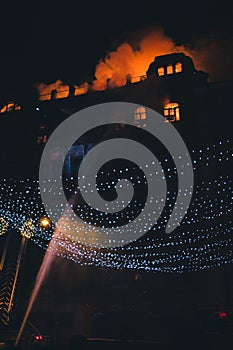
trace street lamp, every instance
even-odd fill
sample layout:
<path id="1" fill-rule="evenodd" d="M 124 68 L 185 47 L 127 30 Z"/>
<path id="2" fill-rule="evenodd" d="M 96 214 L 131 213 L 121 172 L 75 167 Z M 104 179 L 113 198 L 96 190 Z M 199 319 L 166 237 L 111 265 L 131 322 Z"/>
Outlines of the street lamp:
<path id="1" fill-rule="evenodd" d="M 51 227 L 52 223 L 49 217 L 42 217 L 39 222 L 41 228 L 49 229 Z"/>

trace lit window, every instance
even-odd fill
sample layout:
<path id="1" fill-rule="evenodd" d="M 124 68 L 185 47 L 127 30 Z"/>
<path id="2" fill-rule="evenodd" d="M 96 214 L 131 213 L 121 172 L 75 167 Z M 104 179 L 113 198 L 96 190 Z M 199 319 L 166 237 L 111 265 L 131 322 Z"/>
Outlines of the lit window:
<path id="1" fill-rule="evenodd" d="M 41 126 L 39 130 L 38 136 L 37 139 L 37 143 L 40 144 L 46 143 L 47 141 L 46 129 L 45 126 Z"/>
<path id="2" fill-rule="evenodd" d="M 163 76 L 165 74 L 164 69 L 165 68 L 161 67 L 159 68 L 158 69 L 158 76 Z"/>
<path id="3" fill-rule="evenodd" d="M 179 73 L 182 72 L 182 64 L 183 63 L 180 62 L 176 63 L 175 68 L 175 73 Z"/>
<path id="4" fill-rule="evenodd" d="M 137 120 L 141 120 L 146 119 L 146 111 L 145 107 L 140 107 L 136 109 L 134 113 L 134 119 Z"/>
<path id="5" fill-rule="evenodd" d="M 145 118 L 146 120 L 146 111 L 145 107 L 139 107 L 135 110 L 134 114 L 134 118 L 135 122 L 137 125 L 137 127 L 146 127 Z"/>
<path id="6" fill-rule="evenodd" d="M 8 112 L 16 110 L 15 109 L 15 105 L 12 101 L 12 103 L 8 103 L 6 107 Z"/>
<path id="7" fill-rule="evenodd" d="M 7 104 L 0 109 L 0 113 L 10 112 L 13 111 L 17 111 L 21 110 L 21 106 L 17 104 L 14 102 L 8 102 Z"/>
<path id="8" fill-rule="evenodd" d="M 164 106 L 164 115 L 166 119 L 165 121 L 171 121 L 169 122 L 179 121 L 180 119 L 180 108 L 178 103 L 174 102 L 173 103 L 169 103 Z"/>
<path id="9" fill-rule="evenodd" d="M 173 67 L 174 66 L 171 65 L 167 66 L 167 74 L 173 74 Z"/>

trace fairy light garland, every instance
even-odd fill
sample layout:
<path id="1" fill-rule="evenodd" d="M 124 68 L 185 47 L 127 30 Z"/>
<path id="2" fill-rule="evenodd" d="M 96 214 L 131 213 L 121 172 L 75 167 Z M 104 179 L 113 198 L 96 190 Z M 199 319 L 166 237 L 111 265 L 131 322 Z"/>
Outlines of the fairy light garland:
<path id="1" fill-rule="evenodd" d="M 39 226 L 40 218 L 47 216 L 41 201 L 38 181 L 29 179 L 17 181 L 12 179 L 0 181 L 0 235 L 6 233 L 9 227 L 18 231 L 43 249 L 47 249 L 56 255 L 86 266 L 104 266 L 119 269 L 131 269 L 166 272 L 196 271 L 233 262 L 233 252 L 232 248 L 233 240 L 232 223 L 231 219 L 232 213 L 232 180 L 226 169 L 226 164 L 232 160 L 232 154 L 229 149 L 229 139 L 200 150 L 190 151 L 195 171 L 201 171 L 208 166 L 223 173 L 216 179 L 206 179 L 195 185 L 191 204 L 186 216 L 177 230 L 169 236 L 163 232 L 167 220 L 166 215 L 154 225 L 150 232 L 136 241 L 126 246 L 106 250 L 92 248 L 76 243 L 71 233 L 67 236 L 52 233 L 53 225 L 49 231 Z M 99 225 L 103 225 L 107 218 L 101 213 L 96 213 L 84 204 L 78 204 L 77 209 L 80 217 L 90 222 L 94 216 Z M 124 213 L 128 220 L 133 217 L 134 213 L 143 208 L 142 204 L 135 200 L 130 203 Z M 99 174 L 105 176 L 106 181 L 99 183 L 103 192 L 115 185 L 112 180 L 113 172 Z M 167 191 L 167 206 L 171 208 L 177 196 L 171 191 Z M 147 185 L 146 179 L 132 176 L 131 180 L 142 185 Z M 168 178 L 174 177 L 175 170 L 168 165 L 166 169 Z M 69 182 L 69 187 L 63 188 L 68 193 L 74 193 L 74 188 Z M 114 225 L 121 217 L 122 213 L 119 211 L 112 222 Z M 131 170 L 132 175 L 135 168 L 124 168 L 123 173 Z M 57 181 L 49 178 L 48 182 Z M 63 189 L 56 188 L 58 192 Z M 165 164 L 168 159 L 164 159 Z"/>
<path id="2" fill-rule="evenodd" d="M 20 230 L 20 234 L 24 237 L 26 237 L 28 239 L 32 238 L 36 232 L 36 228 L 32 221 L 33 220 L 27 220 L 22 226 Z"/>
<path id="3" fill-rule="evenodd" d="M 2 236 L 6 234 L 8 230 L 9 226 L 8 222 L 2 217 L 0 217 L 0 236 Z"/>

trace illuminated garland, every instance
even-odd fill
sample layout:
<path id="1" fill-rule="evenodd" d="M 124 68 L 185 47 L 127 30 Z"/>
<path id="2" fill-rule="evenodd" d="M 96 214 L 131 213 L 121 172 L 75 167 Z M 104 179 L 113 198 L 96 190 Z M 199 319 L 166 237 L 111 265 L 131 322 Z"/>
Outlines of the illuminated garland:
<path id="1" fill-rule="evenodd" d="M 106 250 L 89 248 L 75 242 L 71 231 L 70 236 L 65 236 L 59 233 L 55 233 L 52 240 L 52 229 L 40 227 L 40 219 L 47 215 L 41 202 L 38 181 L 25 180 L 17 181 L 4 179 L 0 184 L 0 195 L 2 199 L 0 205 L 0 232 L 4 232 L 3 227 L 16 229 L 43 249 L 48 249 L 54 254 L 71 260 L 82 265 L 105 266 L 120 269 L 126 268 L 152 271 L 173 272 L 194 271 L 233 262 L 233 251 L 232 247 L 233 237 L 231 216 L 232 212 L 232 180 L 226 166 L 233 157 L 229 149 L 229 141 L 221 142 L 217 144 L 191 153 L 195 171 L 200 171 L 209 166 L 213 169 L 221 170 L 221 174 L 218 178 L 199 182 L 195 187 L 191 204 L 186 216 L 178 229 L 170 235 L 164 234 L 164 228 L 167 220 L 164 216 L 156 223 L 150 232 L 136 241 L 126 246 Z M 86 205 L 79 205 L 77 205 L 79 216 L 87 220 L 93 215 Z M 125 213 L 127 220 L 131 218 L 133 212 L 139 208 L 141 204 L 132 200 Z M 101 184 L 103 192 L 112 186 L 112 173 L 104 174 L 103 170 L 101 174 L 108 180 Z M 176 197 L 172 191 L 167 191 L 167 206 L 172 206 Z M 100 214 L 95 214 L 95 218 L 99 225 L 104 225 L 104 217 Z M 174 174 L 174 169 L 168 169 L 168 178 Z M 69 187 L 64 188 L 67 192 L 75 190 Z M 116 220 L 120 218 L 120 213 L 115 215 Z M 2 225 L 4 221 L 8 226 Z M 132 172 L 137 168 L 132 167 Z"/>
<path id="2" fill-rule="evenodd" d="M 24 237 L 26 237 L 28 239 L 32 238 L 36 232 L 36 228 L 32 221 L 33 220 L 27 220 L 22 226 L 20 230 L 20 234 Z"/>
<path id="3" fill-rule="evenodd" d="M 7 233 L 9 225 L 8 224 L 6 220 L 2 217 L 0 217 L 0 236 L 3 235 L 5 235 Z"/>

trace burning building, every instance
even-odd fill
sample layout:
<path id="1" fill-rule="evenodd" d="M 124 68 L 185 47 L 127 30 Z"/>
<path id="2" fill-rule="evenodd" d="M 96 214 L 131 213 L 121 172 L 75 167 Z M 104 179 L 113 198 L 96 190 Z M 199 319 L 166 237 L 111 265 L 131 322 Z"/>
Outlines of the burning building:
<path id="1" fill-rule="evenodd" d="M 191 58 L 182 52 L 176 52 L 156 57 L 149 65 L 145 75 L 134 77 L 128 75 L 119 84 L 107 83 L 112 79 L 108 78 L 103 89 L 96 89 L 94 82 L 71 86 L 63 85 L 61 81 L 45 86 L 40 85 L 38 99 L 35 106 L 34 119 L 37 129 L 32 132 L 36 133 L 34 140 L 39 144 L 46 142 L 53 129 L 63 120 L 73 113 L 77 111 L 95 104 L 113 101 L 131 102 L 152 108 L 164 116 L 164 121 L 172 122 L 190 146 L 194 146 L 196 139 L 195 134 L 207 144 L 213 142 L 221 133 L 227 133 L 226 121 L 230 108 L 229 104 L 232 85 L 232 81 L 218 82 L 208 82 L 208 73 L 196 69 Z M 136 112 L 134 122 L 139 126 L 145 124 L 145 120 Z M 23 114 L 24 106 L 22 106 L 21 114 Z"/>
<path id="2" fill-rule="evenodd" d="M 73 86 L 63 85 L 61 81 L 48 85 L 42 84 L 38 85 L 38 100 L 34 101 L 34 105 L 27 106 L 14 102 L 9 103 L 1 107 L 0 121 L 2 130 L 10 124 L 14 125 L 11 141 L 3 137 L 1 141 L 3 145 L 1 157 L 3 161 L 10 149 L 14 153 L 14 143 L 20 145 L 23 151 L 35 158 L 35 154 L 40 154 L 40 149 L 46 142 L 50 134 L 62 121 L 75 112 L 95 104 L 113 101 L 131 102 L 151 108 L 164 116 L 164 121 L 172 122 L 190 147 L 194 147 L 198 143 L 213 143 L 218 136 L 220 131 L 223 135 L 228 134 L 227 119 L 232 109 L 230 101 L 230 95 L 232 87 L 232 81 L 216 82 L 209 82 L 207 73 L 196 69 L 191 58 L 182 52 L 177 52 L 156 57 L 149 65 L 145 75 L 138 77 L 126 76 L 124 81 L 114 87 L 106 82 L 104 88 L 100 90 L 96 89 L 94 83 L 86 83 Z M 145 126 L 144 114 L 136 112 L 134 117 L 136 126 Z M 85 140 L 85 148 L 90 147 L 94 140 L 89 138 Z M 26 160 L 21 160 L 24 164 Z"/>
<path id="3" fill-rule="evenodd" d="M 131 102 L 141 106 L 134 111 L 133 119 L 138 131 L 142 131 L 147 122 L 146 106 L 160 113 L 164 118 L 164 123 L 172 123 L 181 135 L 190 151 L 197 148 L 201 151 L 217 144 L 223 140 L 231 140 L 231 131 L 228 126 L 233 110 L 231 99 L 233 81 L 208 82 L 208 73 L 196 69 L 192 59 L 183 52 L 174 52 L 158 56 L 148 65 L 145 75 L 135 76 L 128 75 L 114 82 L 107 74 L 97 85 L 93 82 L 70 86 L 58 81 L 54 84 L 38 86 L 38 99 L 29 105 L 16 102 L 5 103 L 0 110 L 0 126 L 2 130 L 0 160 L 4 167 L 1 175 L 32 178 L 38 176 L 39 162 L 45 145 L 50 136 L 59 124 L 74 113 L 94 105 L 109 102 Z M 136 311 L 139 316 L 149 309 L 154 298 L 151 294 L 145 302 L 144 296 L 150 288 L 150 283 L 145 276 L 141 277 L 140 271 L 124 277 L 120 285 L 118 275 L 114 281 L 115 285 L 110 285 L 114 275 L 100 269 L 91 271 L 89 275 L 80 268 L 79 283 L 75 284 L 76 269 L 70 273 L 72 277 L 65 286 L 59 279 L 60 273 L 59 268 L 55 279 L 62 293 L 71 301 L 66 303 L 56 291 L 54 285 L 48 285 L 44 294 L 42 293 L 35 307 L 34 317 L 52 332 L 56 332 L 58 338 L 74 332 L 86 333 L 91 336 L 107 336 L 114 334 L 114 323 L 121 321 L 122 309 L 130 317 Z M 100 141 L 109 137 L 127 135 L 132 133 L 123 122 L 120 124 L 103 127 L 84 135 L 72 146 L 65 159 L 64 172 L 70 176 L 70 168 L 76 170 L 80 162 L 91 148 Z M 199 169 L 205 181 L 211 174 L 211 181 L 224 173 L 228 174 L 227 169 L 213 163 L 210 170 L 206 171 L 210 158 L 209 154 Z M 116 305 L 111 305 L 110 295 L 93 295 L 91 281 L 95 278 L 95 291 L 98 284 L 107 285 L 116 298 Z M 204 269 L 201 258 L 199 258 L 201 247 L 196 256 L 196 265 L 188 261 L 187 265 L 183 264 L 179 269 L 199 266 Z M 169 281 L 164 279 L 163 285 L 166 291 L 163 303 L 170 298 Z M 174 314 L 180 312 L 173 298 L 168 315 Z M 219 275 L 215 291 L 217 299 L 222 292 L 222 285 L 218 283 L 223 277 Z M 162 303 L 156 302 L 153 310 L 159 310 L 159 316 L 163 316 Z M 52 155 L 54 161 L 63 155 L 57 147 Z M 208 300 L 208 295 L 203 292 L 196 300 Z M 197 204 L 206 202 L 202 192 Z M 153 320 L 158 329 L 162 319 Z M 194 234 L 204 228 L 195 225 Z M 79 287 L 87 285 L 88 295 Z M 130 303 L 130 290 L 136 299 Z M 135 332 L 135 321 L 128 334 Z M 120 295 L 123 290 L 126 301 L 122 301 Z M 191 308 L 189 298 L 182 295 Z M 109 330 L 106 325 L 108 321 L 105 314 L 109 315 Z M 184 256 L 188 259 L 192 255 L 192 251 Z M 202 162 L 202 156 L 198 155 L 197 160 Z M 214 277 L 210 277 L 209 282 L 213 284 Z M 233 286 L 229 285 L 228 291 L 233 291 Z M 116 336 L 125 336 L 123 328 L 121 334 Z M 115 310 L 118 315 L 113 321 Z M 223 160 L 220 152 L 217 158 Z M 177 265 L 184 258 L 179 257 Z M 143 290 L 145 281 L 148 288 Z M 165 266 L 164 272 L 172 264 Z M 77 291 L 79 300 L 74 296 Z M 177 305 L 183 305 L 180 299 Z M 84 321 L 81 324 L 79 314 Z M 211 199 L 216 194 L 213 190 Z M 188 245 L 189 238 L 183 245 Z M 203 208 L 203 216 L 207 215 Z M 163 291 L 159 295 L 163 299 Z M 168 319 L 164 317 L 164 325 Z M 103 321 L 107 328 L 103 329 Z M 220 212 L 224 211 L 221 205 Z M 51 177 L 53 171 L 51 166 Z"/>

